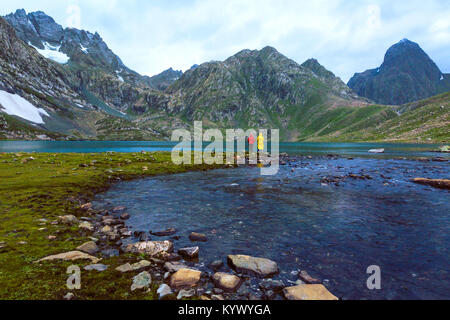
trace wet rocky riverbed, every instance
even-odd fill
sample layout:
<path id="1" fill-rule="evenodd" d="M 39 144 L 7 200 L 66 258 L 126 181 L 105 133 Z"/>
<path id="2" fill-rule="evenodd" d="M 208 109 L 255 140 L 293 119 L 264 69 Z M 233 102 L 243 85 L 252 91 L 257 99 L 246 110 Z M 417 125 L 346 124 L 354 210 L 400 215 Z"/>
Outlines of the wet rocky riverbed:
<path id="1" fill-rule="evenodd" d="M 351 158 L 332 156 L 295 156 L 283 158 L 278 175 L 261 177 L 259 168 L 247 166 L 237 168 L 167 175 L 116 184 L 107 192 L 97 196 L 93 208 L 110 210 L 123 205 L 130 218 L 125 223 L 136 236 L 124 241 L 153 240 L 171 240 L 176 248 L 200 246 L 198 260 L 183 263 L 203 271 L 212 272 L 209 263 L 218 260 L 224 261 L 223 271 L 232 272 L 225 259 L 231 254 L 243 254 L 270 259 L 277 262 L 280 272 L 272 278 L 283 282 L 285 286 L 294 285 L 299 279 L 299 271 L 305 271 L 325 285 L 334 295 L 344 299 L 450 299 L 449 251 L 450 247 L 450 212 L 449 191 L 413 183 L 411 179 L 418 177 L 437 179 L 449 178 L 450 166 L 446 159 L 424 160 Z M 381 268 L 381 290 L 369 290 L 366 285 L 367 268 L 375 264 Z M 207 238 L 206 242 L 192 242 L 189 236 L 192 232 L 203 233 Z M 249 281 L 249 290 L 258 286 L 254 279 Z M 175 228 L 166 235 L 157 232 Z"/>

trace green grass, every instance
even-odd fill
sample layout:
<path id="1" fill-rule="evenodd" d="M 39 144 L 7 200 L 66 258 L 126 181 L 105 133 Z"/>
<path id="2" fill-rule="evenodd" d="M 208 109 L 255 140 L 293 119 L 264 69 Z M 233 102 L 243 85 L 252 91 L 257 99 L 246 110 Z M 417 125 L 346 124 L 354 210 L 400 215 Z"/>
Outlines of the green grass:
<path id="1" fill-rule="evenodd" d="M 81 268 L 89 263 L 74 262 L 49 262 L 38 264 L 32 262 L 45 256 L 72 250 L 90 239 L 76 226 L 72 227 L 49 224 L 59 216 L 70 214 L 80 217 L 87 214 L 80 209 L 80 205 L 91 200 L 96 193 L 107 189 L 117 177 L 126 180 L 161 174 L 179 173 L 189 170 L 206 170 L 213 167 L 204 165 L 191 165 L 177 166 L 171 162 L 170 153 L 148 153 L 52 154 L 0 154 L 0 242 L 6 242 L 6 247 L 0 250 L 0 299 L 61 299 L 67 292 L 72 291 L 80 299 L 155 299 L 156 284 L 149 293 L 129 291 L 133 274 L 123 274 L 114 270 L 116 266 L 129 262 L 137 261 L 137 257 L 130 255 L 104 259 L 100 262 L 110 266 L 105 272 L 85 271 Z M 79 265 L 82 271 L 80 290 L 70 290 L 66 289 L 67 267 L 73 264 Z M 52 241 L 48 240 L 48 235 L 54 235 L 58 238 Z M 41 225 L 40 219 L 47 219 L 46 225 Z M 31 156 L 36 159 L 26 161 Z M 79 167 L 86 163 L 88 167 Z M 23 240 L 27 244 L 20 244 Z M 144 165 L 148 170 L 144 171 Z"/>

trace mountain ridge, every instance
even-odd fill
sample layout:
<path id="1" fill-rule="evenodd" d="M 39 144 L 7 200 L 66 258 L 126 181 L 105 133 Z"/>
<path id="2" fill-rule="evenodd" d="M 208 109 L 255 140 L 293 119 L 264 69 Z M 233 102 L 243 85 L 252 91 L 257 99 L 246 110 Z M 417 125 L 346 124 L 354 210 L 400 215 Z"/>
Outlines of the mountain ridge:
<path id="1" fill-rule="evenodd" d="M 21 119 L 25 126 L 17 126 L 16 118 L 7 115 L 0 120 L 0 137 L 30 139 L 43 136 L 42 132 L 48 132 L 48 137 L 79 139 L 126 140 L 159 140 L 168 138 L 173 130 L 182 128 L 191 129 L 194 120 L 202 120 L 205 128 L 279 128 L 282 141 L 313 141 L 327 139 L 356 139 L 348 133 L 357 132 L 363 134 L 362 129 L 378 126 L 400 116 L 402 108 L 376 105 L 369 99 L 358 96 L 339 78 L 313 58 L 300 64 L 278 52 L 275 48 L 267 46 L 259 50 L 244 49 L 223 61 L 212 61 L 193 66 L 184 73 L 171 68 L 154 77 L 142 76 L 125 67 L 117 70 L 123 63 L 107 46 L 98 34 L 80 30 L 60 27 L 52 18 L 41 12 L 27 14 L 19 9 L 15 14 L 8 15 L 12 22 L 8 23 L 0 17 L 0 39 L 4 44 L 0 54 L 0 73 L 4 74 L 0 79 L 0 90 L 21 96 L 46 113 L 43 124 L 30 123 Z M 47 59 L 45 50 L 67 54 L 68 62 L 59 63 Z M 20 128 L 20 133 L 10 134 L 10 128 Z M 404 112 L 408 114 L 413 111 L 406 108 Z"/>
<path id="2" fill-rule="evenodd" d="M 380 67 L 373 69 L 369 69 L 361 73 L 357 73 L 348 81 L 348 86 L 361 96 L 366 97 L 378 103 L 389 105 L 399 105 L 427 98 L 438 94 L 450 90 L 450 75 L 444 74 L 427 54 L 422 49 L 418 44 L 407 39 L 403 39 L 389 48 L 386 53 L 383 62 Z"/>

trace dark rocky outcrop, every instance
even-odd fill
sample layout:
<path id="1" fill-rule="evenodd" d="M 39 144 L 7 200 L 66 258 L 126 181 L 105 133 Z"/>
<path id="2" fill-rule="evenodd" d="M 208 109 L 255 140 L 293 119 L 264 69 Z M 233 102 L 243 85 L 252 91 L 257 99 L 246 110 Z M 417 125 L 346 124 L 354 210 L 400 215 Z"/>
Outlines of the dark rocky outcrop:
<path id="1" fill-rule="evenodd" d="M 383 64 L 377 68 L 368 70 L 362 73 L 357 73 L 349 80 L 348 85 L 351 88 L 359 95 L 365 97 L 382 104 L 399 105 L 418 100 L 424 99 L 438 94 L 450 90 L 450 76 L 442 73 L 433 61 L 421 48 L 418 44 L 404 38 L 403 40 L 389 48 L 385 55 Z"/>

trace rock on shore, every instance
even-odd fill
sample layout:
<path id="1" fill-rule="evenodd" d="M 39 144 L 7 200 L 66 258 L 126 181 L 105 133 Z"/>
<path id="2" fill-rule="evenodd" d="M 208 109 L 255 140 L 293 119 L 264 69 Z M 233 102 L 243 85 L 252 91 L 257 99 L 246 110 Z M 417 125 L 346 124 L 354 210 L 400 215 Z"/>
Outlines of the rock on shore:
<path id="1" fill-rule="evenodd" d="M 173 243 L 170 241 L 146 241 L 142 242 L 139 242 L 127 245 L 124 252 L 139 253 L 145 254 L 149 256 L 153 256 L 165 253 L 169 253 L 173 251 Z"/>
<path id="2" fill-rule="evenodd" d="M 197 270 L 189 269 L 180 269 L 171 276 L 170 281 L 170 287 L 176 289 L 188 288 L 196 286 L 200 280 L 201 272 Z"/>
<path id="3" fill-rule="evenodd" d="M 43 261 L 62 260 L 68 261 L 81 260 L 90 260 L 95 264 L 99 262 L 101 260 L 98 258 L 83 252 L 79 251 L 69 251 L 71 252 L 67 252 L 54 255 L 48 256 L 36 261 L 38 263 Z"/>
<path id="4" fill-rule="evenodd" d="M 227 259 L 230 266 L 240 273 L 262 277 L 266 277 L 271 276 L 278 273 L 278 268 L 277 263 L 271 260 L 265 258 L 261 258 L 253 257 L 245 255 L 229 255 Z"/>
<path id="5" fill-rule="evenodd" d="M 303 284 L 291 287 L 287 287 L 282 290 L 287 300 L 338 300 L 338 298 L 331 293 L 321 284 Z"/>
<path id="6" fill-rule="evenodd" d="M 229 292 L 235 292 L 239 287 L 241 283 L 241 279 L 235 275 L 230 274 L 221 272 L 219 272 L 214 274 L 212 278 L 213 278 L 215 284 L 219 288 Z"/>

